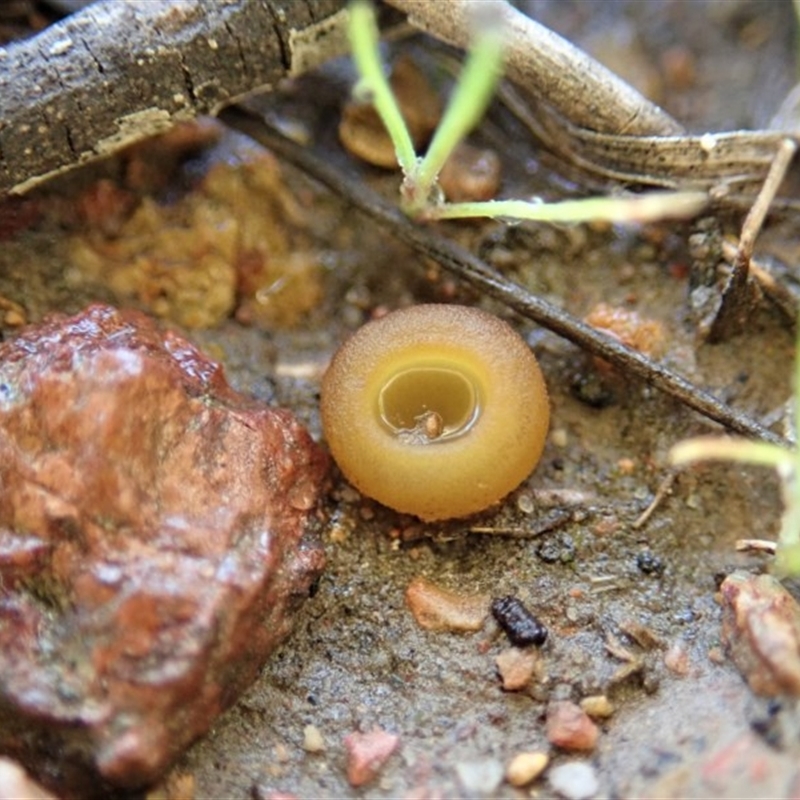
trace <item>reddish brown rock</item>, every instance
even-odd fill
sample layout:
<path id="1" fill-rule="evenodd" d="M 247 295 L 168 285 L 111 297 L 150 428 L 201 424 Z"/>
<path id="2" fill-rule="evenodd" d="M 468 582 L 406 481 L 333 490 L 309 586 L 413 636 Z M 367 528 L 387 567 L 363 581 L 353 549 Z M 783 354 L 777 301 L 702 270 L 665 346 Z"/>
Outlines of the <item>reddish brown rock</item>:
<path id="1" fill-rule="evenodd" d="M 375 778 L 385 763 L 401 743 L 398 736 L 377 728 L 365 733 L 355 732 L 350 734 L 345 738 L 344 742 L 347 753 L 347 777 L 350 784 L 355 787 L 363 786 Z"/>
<path id="2" fill-rule="evenodd" d="M 579 706 L 569 701 L 554 701 L 549 704 L 547 711 L 546 729 L 548 739 L 552 744 L 567 750 L 592 751 L 596 745 L 599 734 L 597 726 Z"/>
<path id="3" fill-rule="evenodd" d="M 292 613 L 323 566 L 323 551 L 305 529 L 325 468 L 325 457 L 288 411 L 269 409 L 239 396 L 228 386 L 221 369 L 180 336 L 162 332 L 144 315 L 95 306 L 77 317 L 55 320 L 0 346 L 0 572 L 4 593 L 0 607 L 0 667 L 3 714 L 0 748 L 75 797 L 103 793 L 103 783 L 132 787 L 155 781 L 192 740 L 197 739 L 256 676 L 271 650 L 290 631 Z"/>
<path id="4" fill-rule="evenodd" d="M 733 573 L 726 578 L 720 588 L 723 604 L 722 639 L 731 658 L 756 694 L 771 696 L 785 694 L 800 696 L 800 606 L 778 580 L 769 575 L 752 576 L 742 573 Z"/>

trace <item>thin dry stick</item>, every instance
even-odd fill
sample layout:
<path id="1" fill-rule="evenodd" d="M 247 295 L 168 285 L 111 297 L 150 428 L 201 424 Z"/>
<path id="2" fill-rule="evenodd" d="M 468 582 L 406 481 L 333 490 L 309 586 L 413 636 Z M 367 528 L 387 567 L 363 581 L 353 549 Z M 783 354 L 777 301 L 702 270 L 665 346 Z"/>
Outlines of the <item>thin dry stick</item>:
<path id="1" fill-rule="evenodd" d="M 597 131 L 615 134 L 644 135 L 674 135 L 684 131 L 678 122 L 589 55 L 554 32 L 505 3 L 476 3 L 457 0 L 387 0 L 390 4 L 407 13 L 411 24 L 459 47 L 466 48 L 478 22 L 476 15 L 493 13 L 503 19 L 506 69 L 512 79 L 546 102 L 575 124 Z"/>
<path id="2" fill-rule="evenodd" d="M 762 186 L 744 221 L 738 245 L 732 265 L 732 269 L 725 286 L 717 315 L 712 328 L 711 339 L 718 339 L 740 328 L 742 320 L 746 315 L 749 303 L 747 289 L 753 252 L 756 240 L 797 149 L 797 142 L 787 138 L 781 142 Z"/>
<path id="3" fill-rule="evenodd" d="M 512 111 L 536 138 L 575 166 L 591 173 L 625 183 L 652 185 L 672 188 L 708 190 L 715 200 L 729 205 L 749 207 L 760 190 L 781 144 L 788 135 L 778 131 L 739 131 L 697 135 L 655 136 L 634 136 L 602 133 L 582 128 L 562 119 L 551 119 L 539 109 L 534 112 L 511 91 L 503 90 L 503 99 Z M 797 198 L 782 197 L 776 202 L 781 207 L 798 208 Z"/>
<path id="4" fill-rule="evenodd" d="M 502 536 L 510 538 L 522 538 L 526 539 L 535 538 L 563 526 L 574 519 L 574 515 L 571 509 L 566 508 L 553 511 L 525 526 L 473 526 L 468 529 L 471 533 Z"/>
<path id="5" fill-rule="evenodd" d="M 745 551 L 763 553 L 770 555 L 775 555 L 777 548 L 777 542 L 759 539 L 738 539 L 735 544 L 736 551 Z"/>
<path id="6" fill-rule="evenodd" d="M 270 128 L 263 119 L 240 107 L 232 106 L 219 115 L 223 122 L 253 138 L 327 186 L 397 237 L 420 252 L 432 258 L 460 278 L 530 319 L 571 341 L 587 351 L 644 380 L 709 418 L 737 432 L 788 447 L 788 442 L 746 415 L 732 408 L 662 365 L 652 361 L 642 354 L 625 346 L 508 280 L 472 253 L 429 228 L 418 226 L 382 197 L 361 182 L 350 178 L 309 151 Z"/>
<path id="7" fill-rule="evenodd" d="M 636 520 L 632 524 L 632 529 L 638 529 L 644 526 L 657 508 L 671 491 L 678 473 L 678 469 L 672 469 L 667 475 L 660 484 L 652 501 Z"/>
<path id="8" fill-rule="evenodd" d="M 781 143 L 762 187 L 743 224 L 739 245 L 739 260 L 748 265 L 753 253 L 755 241 L 762 228 L 768 212 L 787 173 L 790 164 L 797 150 L 797 142 L 791 139 L 786 138 Z"/>

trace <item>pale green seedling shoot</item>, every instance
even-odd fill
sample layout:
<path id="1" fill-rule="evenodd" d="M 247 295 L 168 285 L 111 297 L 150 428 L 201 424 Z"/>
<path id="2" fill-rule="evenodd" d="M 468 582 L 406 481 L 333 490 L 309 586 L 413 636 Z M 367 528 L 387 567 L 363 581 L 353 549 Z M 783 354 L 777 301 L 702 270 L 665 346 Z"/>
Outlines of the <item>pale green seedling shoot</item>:
<path id="1" fill-rule="evenodd" d="M 403 175 L 400 204 L 405 214 L 418 219 L 433 219 L 483 217 L 563 223 L 576 223 L 597 220 L 627 223 L 640 223 L 671 217 L 692 217 L 707 204 L 707 195 L 702 192 L 657 192 L 629 197 L 601 197 L 551 203 L 505 200 L 483 202 L 445 203 L 438 185 L 438 175 L 447 159 L 459 143 L 480 120 L 489 104 L 502 71 L 502 20 L 497 14 L 484 16 L 460 77 L 425 155 L 418 157 L 413 142 L 382 66 L 379 49 L 379 34 L 372 5 L 366 0 L 357 0 L 349 6 L 349 35 L 353 57 L 360 77 L 355 94 L 372 102 L 390 137 Z"/>
<path id="2" fill-rule="evenodd" d="M 727 460 L 771 467 L 776 470 L 780 479 L 784 508 L 782 516 L 773 571 L 780 577 L 800 576 L 800 450 L 796 445 L 791 449 L 774 444 L 733 437 L 720 437 L 708 436 L 686 440 L 675 445 L 669 453 L 669 461 L 675 465 L 685 465 L 704 460 Z M 793 410 L 795 432 L 800 429 L 800 344 L 800 334 L 796 346 L 793 386 Z"/>

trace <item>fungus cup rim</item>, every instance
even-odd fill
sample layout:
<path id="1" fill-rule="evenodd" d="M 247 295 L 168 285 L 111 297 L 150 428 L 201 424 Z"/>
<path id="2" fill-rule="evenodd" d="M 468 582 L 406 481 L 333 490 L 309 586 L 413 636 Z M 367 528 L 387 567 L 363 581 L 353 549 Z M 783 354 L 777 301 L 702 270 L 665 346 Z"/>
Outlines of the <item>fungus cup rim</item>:
<path id="1" fill-rule="evenodd" d="M 323 379 L 321 404 L 323 427 L 333 457 L 348 480 L 363 493 L 392 508 L 430 520 L 465 516 L 475 513 L 502 499 L 530 474 L 542 455 L 549 422 L 549 403 L 544 379 L 534 355 L 521 337 L 507 323 L 477 308 L 451 305 L 417 305 L 363 325 L 337 352 Z M 381 389 L 395 376 L 406 369 L 434 364 L 465 374 L 477 388 L 481 410 L 468 431 L 440 442 L 410 442 L 392 434 L 379 414 L 378 399 Z"/>

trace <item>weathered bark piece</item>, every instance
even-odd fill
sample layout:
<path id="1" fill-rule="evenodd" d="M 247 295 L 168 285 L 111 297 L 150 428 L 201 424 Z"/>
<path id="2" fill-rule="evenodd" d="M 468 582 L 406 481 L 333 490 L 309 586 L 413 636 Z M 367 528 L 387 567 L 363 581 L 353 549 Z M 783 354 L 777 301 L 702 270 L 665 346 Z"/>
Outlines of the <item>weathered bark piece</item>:
<path id="1" fill-rule="evenodd" d="M 295 74 L 346 48 L 340 26 L 331 18 L 343 5 L 342 0 L 294 0 L 290 4 L 271 0 L 105 0 L 48 28 L 36 37 L 0 48 L 0 192 L 20 193 L 56 173 L 119 149 L 124 145 L 169 128 L 174 122 L 214 111 L 250 91 L 270 88 L 288 74 Z"/>
<path id="2" fill-rule="evenodd" d="M 64 796 L 102 796 L 109 786 L 137 787 L 153 781 L 254 679 L 270 653 L 289 631 L 293 613 L 320 572 L 325 559 L 316 538 L 307 532 L 327 460 L 289 411 L 270 409 L 240 396 L 229 387 L 221 369 L 180 336 L 162 332 L 143 314 L 95 305 L 81 315 L 44 324 L 0 346 L 0 706 L 0 752 L 14 756 Z"/>
<path id="3" fill-rule="evenodd" d="M 670 116 L 593 58 L 554 32 L 518 11 L 507 3 L 463 0 L 386 0 L 393 6 L 407 13 L 411 24 L 457 46 L 466 48 L 475 29 L 480 23 L 479 15 L 496 14 L 502 21 L 507 72 L 515 82 L 546 102 L 574 124 L 596 131 L 617 134 L 642 135 L 673 135 L 683 132 L 682 126 Z"/>

